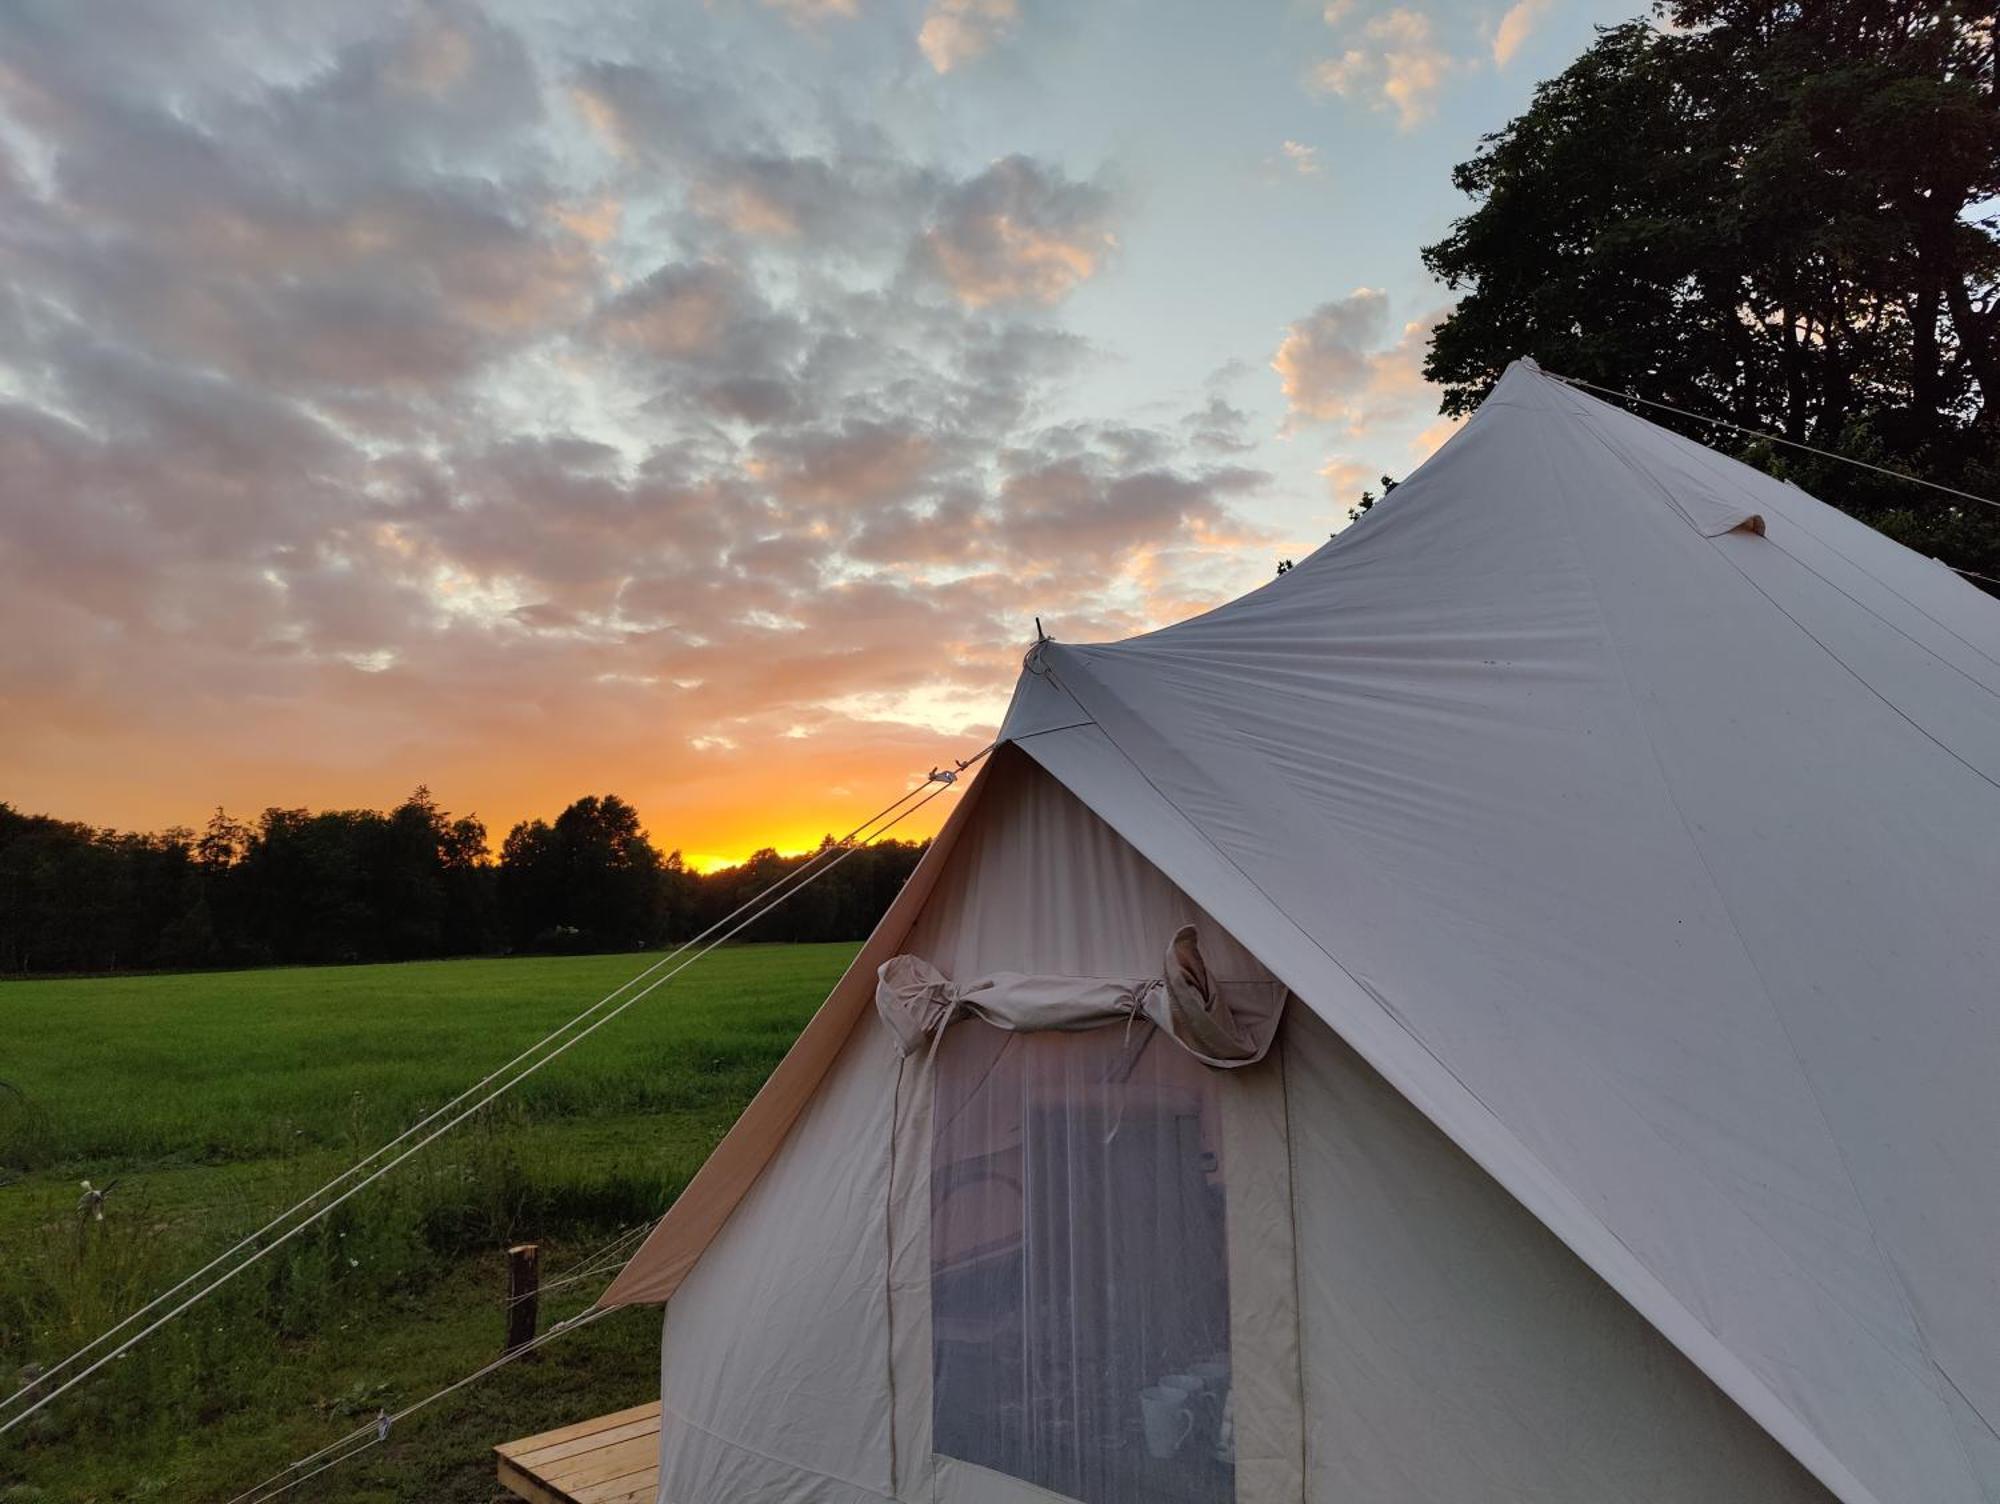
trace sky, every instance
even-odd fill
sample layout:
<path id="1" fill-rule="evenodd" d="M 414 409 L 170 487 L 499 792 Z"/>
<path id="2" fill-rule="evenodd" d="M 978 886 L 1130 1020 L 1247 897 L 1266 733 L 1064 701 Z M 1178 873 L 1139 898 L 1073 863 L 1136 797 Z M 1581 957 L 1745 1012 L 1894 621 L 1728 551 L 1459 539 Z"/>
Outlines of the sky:
<path id="1" fill-rule="evenodd" d="M 655 841 L 704 866 L 837 833 L 994 733 L 1036 618 L 1062 641 L 1116 640 L 1231 599 L 1322 542 L 1379 474 L 1404 475 L 1448 433 L 1419 372 L 1427 330 L 1451 305 L 1418 256 L 1465 208 L 1449 172 L 1633 0 L 1335 0 L 1329 5 L 1116 0 L 723 0 L 616 4 L 14 0 L 0 9 L 0 801 L 90 823 L 151 830 L 269 806 L 387 807 L 420 783 L 494 833 L 587 792 L 617 792 L 638 806 Z"/>

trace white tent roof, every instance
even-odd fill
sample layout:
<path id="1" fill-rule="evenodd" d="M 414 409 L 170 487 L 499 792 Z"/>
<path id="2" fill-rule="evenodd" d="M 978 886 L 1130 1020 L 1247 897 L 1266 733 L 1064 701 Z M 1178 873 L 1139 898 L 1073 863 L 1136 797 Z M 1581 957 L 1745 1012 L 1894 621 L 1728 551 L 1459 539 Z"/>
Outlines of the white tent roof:
<path id="1" fill-rule="evenodd" d="M 1207 615 L 1123 644 L 1037 648 L 1004 730 L 1204 907 L 1839 1496 L 1852 1504 L 2000 1500 L 2000 925 L 2000 609 L 1954 575 L 1794 489 L 1555 382 L 1524 361 L 1449 443 L 1374 512 L 1267 587 Z"/>

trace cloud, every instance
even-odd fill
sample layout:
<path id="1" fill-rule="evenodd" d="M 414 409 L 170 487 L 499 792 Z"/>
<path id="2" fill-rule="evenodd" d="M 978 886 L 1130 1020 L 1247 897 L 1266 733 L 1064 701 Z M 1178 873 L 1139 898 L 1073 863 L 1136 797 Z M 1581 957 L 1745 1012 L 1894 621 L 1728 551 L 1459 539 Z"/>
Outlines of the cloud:
<path id="1" fill-rule="evenodd" d="M 1500 18 L 1492 39 L 1492 57 L 1495 67 L 1506 67 L 1550 7 L 1552 0 L 1517 0 Z"/>
<path id="2" fill-rule="evenodd" d="M 1327 421 L 1346 415 L 1348 396 L 1367 382 L 1369 349 L 1379 341 L 1388 326 L 1388 297 L 1384 291 L 1362 287 L 1343 298 L 1325 303 L 1289 326 L 1271 364 L 1279 375 L 1289 411 L 1296 416 Z"/>
<path id="3" fill-rule="evenodd" d="M 1440 309 L 1404 323 L 1393 342 L 1383 346 L 1389 325 L 1387 294 L 1363 287 L 1345 298 L 1327 302 L 1289 326 L 1273 358 L 1272 367 L 1279 375 L 1291 422 L 1339 423 L 1356 436 L 1381 423 L 1411 416 L 1429 403 L 1431 395 L 1420 370 L 1431 331 L 1448 310 Z"/>
<path id="4" fill-rule="evenodd" d="M 985 54 L 1011 31 L 1019 19 L 1018 0 L 935 0 L 922 22 L 918 35 L 918 46 L 937 74 L 946 74 Z"/>
<path id="5" fill-rule="evenodd" d="M 1455 433 L 1464 421 L 1462 417 L 1437 417 L 1410 440 L 1409 451 L 1412 464 L 1420 464 L 1434 453 Z"/>
<path id="6" fill-rule="evenodd" d="M 1321 165 L 1318 159 L 1319 148 L 1288 139 L 1281 143 L 1281 153 L 1288 164 L 1300 177 L 1320 174 Z"/>
<path id="7" fill-rule="evenodd" d="M 1012 303 L 1054 304 L 1098 271 L 1116 243 L 1110 227 L 1110 194 L 1100 186 L 1073 181 L 1025 156 L 1009 156 L 945 193 L 917 246 L 916 263 L 973 309 Z"/>
<path id="8" fill-rule="evenodd" d="M 1255 442 L 1248 434 L 1249 414 L 1233 405 L 1219 394 L 1211 394 L 1204 406 L 1185 416 L 1181 426 L 1189 443 L 1198 450 L 1214 454 L 1239 454 L 1255 449 Z"/>
<path id="9" fill-rule="evenodd" d="M 0 645 L 0 774 L 15 797 L 93 818 L 147 824 L 232 804 L 384 801 L 424 778 L 498 820 L 615 778 L 666 836 L 714 851 L 737 829 L 776 836 L 818 820 L 838 787 L 867 788 L 987 736 L 1036 610 L 1077 636 L 1121 636 L 1246 583 L 1238 556 L 1259 538 L 1241 515 L 1268 479 L 1245 461 L 1244 413 L 1222 400 L 1145 425 L 1063 421 L 1062 388 L 1096 351 L 1054 320 L 1062 299 L 1110 265 L 1118 203 L 1103 186 L 1026 155 L 959 172 L 873 128 L 867 93 L 794 89 L 736 60 L 695 12 L 668 57 L 599 47 L 590 31 L 540 38 L 452 4 L 226 9 L 135 2 L 115 32 L 59 6 L 0 22 Z"/>
<path id="10" fill-rule="evenodd" d="M 859 14 L 858 0 L 762 0 L 767 7 L 780 11 L 795 23 L 811 25 L 831 20 L 851 20 Z"/>
<path id="11" fill-rule="evenodd" d="M 1378 475 L 1367 463 L 1346 455 L 1336 455 L 1325 459 L 1317 474 L 1326 482 L 1329 493 L 1335 502 L 1344 507 L 1356 504 L 1363 490 L 1377 489 Z"/>
<path id="12" fill-rule="evenodd" d="M 1458 65 L 1437 37 L 1433 22 L 1425 12 L 1398 6 L 1373 17 L 1361 26 L 1353 44 L 1335 57 L 1323 60 L 1313 68 L 1309 78 L 1316 89 L 1370 100 L 1376 107 L 1395 111 L 1401 129 L 1411 129 L 1428 119 L 1447 76 Z M 1327 19 L 1331 26 L 1345 19 L 1345 8 L 1328 7 Z"/>

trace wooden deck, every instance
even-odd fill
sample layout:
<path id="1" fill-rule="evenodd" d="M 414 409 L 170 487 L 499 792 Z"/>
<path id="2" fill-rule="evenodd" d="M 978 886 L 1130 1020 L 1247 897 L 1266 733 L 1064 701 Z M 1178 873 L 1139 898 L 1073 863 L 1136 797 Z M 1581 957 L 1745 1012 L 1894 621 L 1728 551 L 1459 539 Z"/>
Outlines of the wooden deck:
<path id="1" fill-rule="evenodd" d="M 657 1401 L 495 1447 L 499 1483 L 529 1504 L 652 1504 L 658 1488 L 660 1405 Z"/>

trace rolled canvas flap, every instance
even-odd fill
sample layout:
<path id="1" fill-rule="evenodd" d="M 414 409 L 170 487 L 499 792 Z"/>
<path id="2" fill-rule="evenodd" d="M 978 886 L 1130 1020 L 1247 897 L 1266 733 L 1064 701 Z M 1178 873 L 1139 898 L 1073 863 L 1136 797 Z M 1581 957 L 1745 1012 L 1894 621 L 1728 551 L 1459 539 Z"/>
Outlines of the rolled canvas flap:
<path id="1" fill-rule="evenodd" d="M 1186 925 L 1172 937 L 1161 976 L 1130 979 L 996 972 L 957 985 L 922 957 L 901 953 L 878 967 L 876 1008 L 905 1056 L 920 1050 L 963 1012 L 1008 1032 L 1081 1031 L 1143 1016 L 1197 1058 L 1218 1068 L 1246 1064 L 1264 1056 L 1281 1011 L 1283 987 L 1273 982 L 1216 982 L 1201 955 L 1195 926 Z M 1252 1030 L 1239 1021 L 1231 996 L 1260 1027 Z"/>

